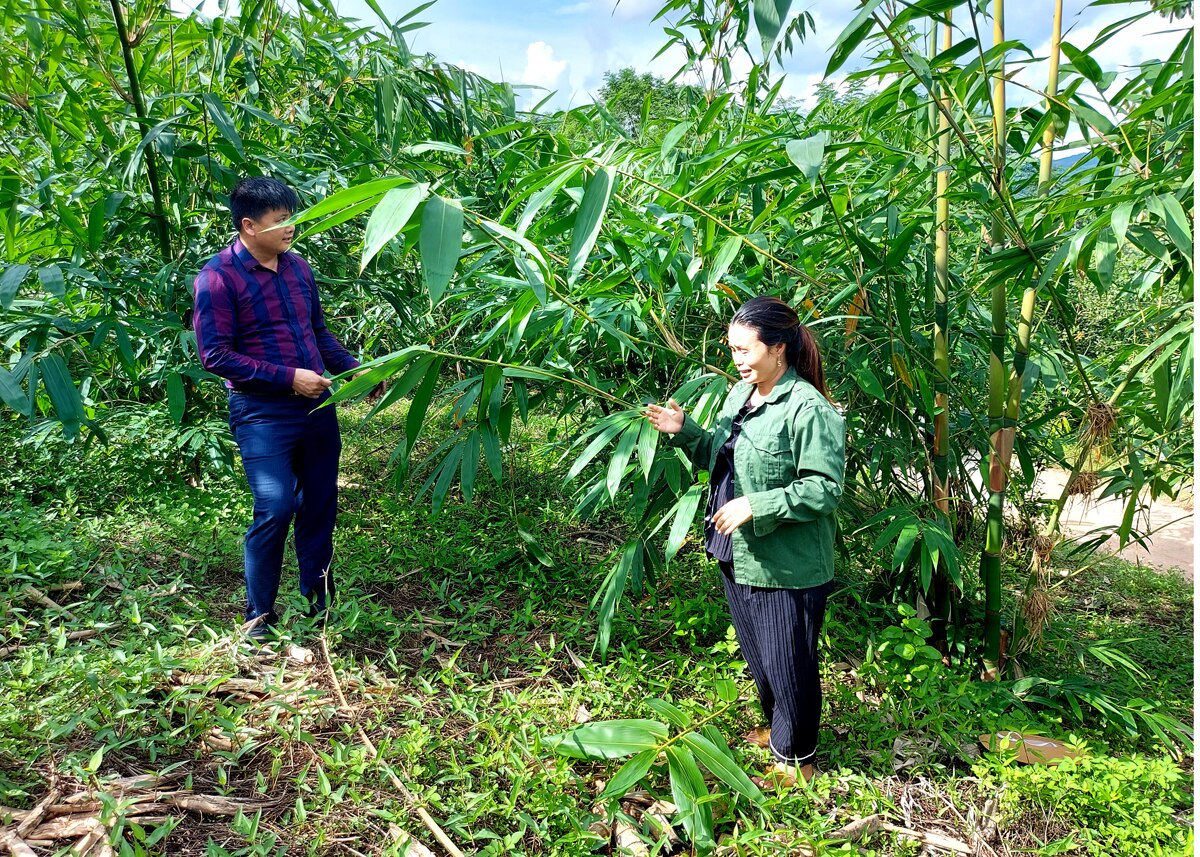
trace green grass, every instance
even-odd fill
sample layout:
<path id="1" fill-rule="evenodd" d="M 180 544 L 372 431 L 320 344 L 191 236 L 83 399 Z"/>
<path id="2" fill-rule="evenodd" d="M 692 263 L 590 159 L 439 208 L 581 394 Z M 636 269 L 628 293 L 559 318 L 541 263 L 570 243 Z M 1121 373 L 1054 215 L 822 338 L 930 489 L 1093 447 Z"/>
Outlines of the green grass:
<path id="1" fill-rule="evenodd" d="M 104 809 L 125 854 L 276 854 L 398 853 L 386 832 L 395 823 L 430 846 L 435 843 L 383 771 L 387 764 L 465 853 L 578 855 L 608 847 L 589 827 L 630 804 L 596 805 L 597 783 L 612 777 L 621 762 L 569 760 L 545 742 L 583 719 L 658 718 L 648 699 L 668 699 L 696 720 L 707 716 L 730 739 L 756 723 L 759 714 L 712 570 L 694 546 L 688 546 L 657 585 L 625 596 L 607 660 L 597 657 L 593 597 L 621 540 L 621 519 L 575 522 L 552 448 L 526 436 L 507 450 L 505 485 L 480 489 L 470 504 L 453 497 L 438 517 L 386 468 L 401 422 L 387 416 L 358 429 L 358 413 L 347 413 L 341 517 L 336 537 L 337 615 L 325 638 L 353 713 L 339 712 L 324 659 L 306 667 L 269 663 L 259 693 L 233 693 L 223 679 L 255 676 L 255 664 L 238 644 L 242 536 L 250 499 L 240 477 L 210 478 L 201 489 L 164 475 L 148 481 L 132 447 L 87 459 L 73 472 L 29 465 L 58 451 L 22 449 L 12 469 L 0 545 L 4 589 L 3 644 L 19 645 L 0 665 L 0 805 L 30 807 L 54 779 L 68 794 L 113 775 L 166 771 L 201 794 L 228 794 L 258 808 L 233 819 L 175 811 L 168 827 L 141 827 L 123 804 Z M 1013 783 L 1000 825 L 1027 848 L 1086 834 L 1093 807 L 1084 801 L 1063 809 L 1041 836 L 1023 823 L 1062 782 L 1043 782 L 998 759 L 979 760 L 977 735 L 995 728 L 1019 728 L 1078 738 L 1101 760 L 1138 751 L 1146 761 L 1112 772 L 1151 797 L 1127 827 L 1153 831 L 1165 854 L 1184 849 L 1187 797 L 1171 776 L 1181 768 L 1142 718 L 1130 729 L 1108 722 L 1084 701 L 1077 716 L 1063 687 L 1098 687 L 1120 706 L 1140 696 L 1163 715 L 1191 722 L 1191 589 L 1175 576 L 1149 573 L 1114 559 L 1061 584 L 1057 619 L 1027 671 L 1061 686 L 1020 693 L 1013 685 L 975 682 L 972 668 L 904 655 L 904 642 L 921 643 L 921 623 L 866 599 L 868 557 L 862 567 L 841 567 L 825 628 L 826 723 L 818 753 L 824 775 L 810 789 L 771 795 L 760 809 L 712 784 L 717 836 L 738 853 L 794 853 L 854 819 L 876 813 L 969 838 L 970 823 L 1002 783 Z M 319 650 L 319 632 L 293 620 L 300 606 L 291 565 L 283 584 L 287 634 Z M 916 854 L 912 840 L 879 832 L 853 845 L 870 854 Z M 83 587 L 58 597 L 72 620 L 29 598 L 24 588 L 72 582 Z M 1079 650 L 1112 639 L 1145 675 Z M 549 566 L 535 558 L 516 532 L 515 515 L 532 518 Z M 665 760 L 660 757 L 642 787 L 670 799 Z M 746 771 L 765 766 L 766 755 L 732 742 Z M 719 701 L 718 681 L 733 679 L 740 695 L 731 707 Z M 381 751 L 373 760 L 361 745 L 359 726 Z M 93 639 L 69 641 L 66 630 L 97 629 Z"/>

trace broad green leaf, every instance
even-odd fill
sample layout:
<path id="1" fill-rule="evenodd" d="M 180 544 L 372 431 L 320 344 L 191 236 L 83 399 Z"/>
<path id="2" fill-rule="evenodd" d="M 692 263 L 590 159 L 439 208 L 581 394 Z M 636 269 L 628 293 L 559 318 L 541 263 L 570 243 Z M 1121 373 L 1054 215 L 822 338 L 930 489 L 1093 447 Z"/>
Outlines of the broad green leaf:
<path id="1" fill-rule="evenodd" d="M 691 122 L 687 121 L 677 123 L 664 135 L 662 144 L 660 148 L 660 155 L 665 161 L 670 154 L 686 134 L 691 127 Z"/>
<path id="2" fill-rule="evenodd" d="M 708 271 L 707 280 L 708 288 L 711 290 L 716 287 L 728 272 L 733 262 L 737 257 L 742 245 L 742 237 L 735 235 L 726 239 L 722 244 L 714 259 L 712 266 Z"/>
<path id="3" fill-rule="evenodd" d="M 540 564 L 548 568 L 554 568 L 554 562 L 546 552 L 534 534 L 535 525 L 533 520 L 523 515 L 517 515 L 518 536 L 527 545 L 529 551 Z"/>
<path id="4" fill-rule="evenodd" d="M 8 311 L 20 287 L 31 268 L 29 264 L 20 263 L 8 266 L 0 277 L 0 310 Z"/>
<path id="5" fill-rule="evenodd" d="M 714 687 L 720 700 L 726 703 L 731 703 L 737 700 L 738 696 L 738 690 L 736 682 L 731 679 L 718 679 L 714 681 Z"/>
<path id="6" fill-rule="evenodd" d="M 413 180 L 402 176 L 395 176 L 375 180 L 337 192 L 291 218 L 289 223 L 294 225 L 317 219 L 366 202 L 367 207 L 389 190 L 397 187 L 413 185 Z"/>
<path id="7" fill-rule="evenodd" d="M 669 776 L 673 799 L 678 809 L 678 815 L 697 850 L 708 851 L 714 847 L 713 824 L 709 795 L 703 776 L 690 750 L 676 746 L 670 746 L 665 749 L 668 761 Z"/>
<path id="8" fill-rule="evenodd" d="M 73 440 L 78 434 L 85 417 L 83 406 L 79 391 L 72 380 L 66 363 L 60 355 L 52 353 L 41 358 L 38 362 L 44 384 L 56 414 L 63 427 L 64 433 L 68 440 Z"/>
<path id="9" fill-rule="evenodd" d="M 460 202 L 434 195 L 426 202 L 422 217 L 419 243 L 422 261 L 422 272 L 432 305 L 437 305 L 452 277 L 462 250 L 463 228 L 463 212 Z"/>
<path id="10" fill-rule="evenodd" d="M 598 237 L 602 223 L 612 192 L 614 180 L 614 168 L 606 165 L 599 168 L 588 183 L 576 215 L 569 256 L 567 275 L 568 286 L 573 286 L 585 264 Z"/>
<path id="11" fill-rule="evenodd" d="M 638 460 L 645 480 L 649 481 L 657 446 L 659 433 L 647 419 L 643 419 L 638 439 Z"/>
<path id="12" fill-rule="evenodd" d="M 647 699 L 647 705 L 669 723 L 680 728 L 688 728 L 691 724 L 691 718 L 684 711 L 668 701 L 658 698 Z"/>
<path id="13" fill-rule="evenodd" d="M 1164 219 L 1167 232 L 1172 241 L 1188 261 L 1192 260 L 1193 248 L 1192 231 L 1187 215 L 1176 196 L 1168 193 L 1159 195 L 1151 200 L 1151 207 L 1159 210 Z"/>
<path id="14" fill-rule="evenodd" d="M 898 569 L 908 558 L 920 534 L 920 529 L 918 525 L 910 523 L 903 528 L 897 540 L 892 559 L 892 570 Z"/>
<path id="15" fill-rule="evenodd" d="M 0 399 L 10 408 L 23 416 L 28 417 L 32 415 L 31 402 L 15 375 L 6 369 L 0 368 Z"/>
<path id="16" fill-rule="evenodd" d="M 791 140 L 786 143 L 785 150 L 789 159 L 803 174 L 815 191 L 817 187 L 824 156 L 825 149 L 829 141 L 829 136 L 827 132 L 821 132 L 806 138 Z"/>
<path id="17" fill-rule="evenodd" d="M 59 265 L 55 264 L 49 264 L 38 269 L 38 277 L 43 289 L 60 300 L 65 298 L 66 292 L 66 285 L 63 273 Z"/>
<path id="18" fill-rule="evenodd" d="M 469 434 L 464 448 L 460 472 L 460 489 L 465 502 L 470 503 L 472 499 L 477 475 L 481 449 L 480 431 L 476 429 Z"/>
<path id="19" fill-rule="evenodd" d="M 1091 82 L 1098 85 L 1102 83 L 1104 74 L 1099 64 L 1085 51 L 1077 48 L 1068 42 L 1063 41 L 1060 45 L 1062 51 L 1068 58 L 1074 68 Z"/>
<path id="20" fill-rule="evenodd" d="M 833 45 L 824 75 L 827 79 L 842 67 L 874 27 L 873 14 L 881 4 L 883 0 L 867 0 L 856 16 L 842 31 Z"/>
<path id="21" fill-rule="evenodd" d="M 592 440 L 577 459 L 572 464 L 567 474 L 566 481 L 570 482 L 579 475 L 604 447 L 608 445 L 622 430 L 627 424 L 625 420 L 618 418 L 622 415 L 615 414 L 610 417 L 596 429 Z"/>
<path id="22" fill-rule="evenodd" d="M 602 596 L 598 613 L 597 647 L 602 655 L 606 654 L 609 641 L 611 637 L 612 623 L 630 575 L 636 577 L 640 574 L 643 560 L 643 543 L 635 538 L 625 545 L 620 558 L 607 577 L 598 595 Z"/>
<path id="23" fill-rule="evenodd" d="M 668 728 L 660 722 L 644 719 L 629 719 L 585 723 L 561 734 L 548 737 L 545 742 L 561 755 L 574 758 L 593 759 L 616 759 L 652 750 L 657 753 L 660 745 L 668 737 Z"/>
<path id="24" fill-rule="evenodd" d="M 166 388 L 169 414 L 172 420 L 176 425 L 182 425 L 187 406 L 185 385 L 181 376 L 178 372 L 172 372 L 166 378 Z"/>
<path id="25" fill-rule="evenodd" d="M 792 0 L 754 0 L 753 4 L 754 20 L 759 33 L 762 45 L 764 59 L 769 55 L 788 15 Z"/>
<path id="26" fill-rule="evenodd" d="M 638 753 L 626 762 L 613 778 L 609 781 L 604 790 L 598 797 L 599 801 L 621 798 L 643 779 L 659 754 L 659 749 L 655 747 Z"/>
<path id="27" fill-rule="evenodd" d="M 1124 245 L 1129 224 L 1132 216 L 1134 205 L 1133 201 L 1126 201 L 1117 205 L 1113 210 L 1110 217 L 1111 228 L 1116 239 L 1118 251 Z"/>
<path id="28" fill-rule="evenodd" d="M 211 92 L 204 92 L 202 96 L 207 112 L 220 133 L 231 144 L 244 159 L 246 155 L 242 140 L 237 131 L 233 120 L 225 108 L 219 96 Z"/>
<path id="29" fill-rule="evenodd" d="M 1106 288 L 1112 285 L 1116 262 L 1118 244 L 1113 228 L 1104 228 L 1098 233 L 1095 246 L 1092 255 L 1092 264 L 1102 286 Z"/>
<path id="30" fill-rule="evenodd" d="M 677 503 L 664 551 L 666 561 L 670 562 L 676 555 L 684 543 L 694 521 L 698 507 L 704 495 L 704 486 L 697 484 L 692 484 Z"/>
<path id="31" fill-rule="evenodd" d="M 431 400 L 438 385 L 438 376 L 442 358 L 436 356 L 425 370 L 425 374 L 411 401 L 406 420 L 405 447 L 401 462 L 406 464 L 424 427 L 426 414 Z"/>
<path id="32" fill-rule="evenodd" d="M 395 188 L 386 192 L 372 213 L 367 225 L 364 238 L 364 249 L 359 269 L 360 274 L 370 261 L 383 247 L 390 240 L 406 226 L 410 218 L 427 193 L 428 184 L 416 184 Z"/>
<path id="33" fill-rule="evenodd" d="M 762 792 L 749 778 L 742 769 L 735 764 L 729 755 L 707 738 L 695 732 L 688 732 L 680 738 L 680 742 L 690 750 L 701 763 L 724 783 L 756 804 L 762 803 L 765 798 Z"/>

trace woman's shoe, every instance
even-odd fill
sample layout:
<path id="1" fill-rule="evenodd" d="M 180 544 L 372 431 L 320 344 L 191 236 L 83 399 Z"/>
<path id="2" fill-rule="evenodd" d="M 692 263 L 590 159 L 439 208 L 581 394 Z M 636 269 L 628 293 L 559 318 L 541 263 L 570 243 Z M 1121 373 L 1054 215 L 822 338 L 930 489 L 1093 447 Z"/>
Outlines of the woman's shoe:
<path id="1" fill-rule="evenodd" d="M 764 726 L 754 728 L 750 730 L 742 736 L 743 740 L 752 745 L 765 749 L 769 749 L 771 732 L 770 727 Z"/>
<path id="2" fill-rule="evenodd" d="M 802 778 L 805 783 L 811 782 L 816 773 L 814 766 L 810 764 L 799 767 L 789 765 L 782 763 L 776 763 L 765 770 L 761 776 L 750 777 L 751 781 L 761 789 L 774 789 L 781 790 L 796 787 Z"/>

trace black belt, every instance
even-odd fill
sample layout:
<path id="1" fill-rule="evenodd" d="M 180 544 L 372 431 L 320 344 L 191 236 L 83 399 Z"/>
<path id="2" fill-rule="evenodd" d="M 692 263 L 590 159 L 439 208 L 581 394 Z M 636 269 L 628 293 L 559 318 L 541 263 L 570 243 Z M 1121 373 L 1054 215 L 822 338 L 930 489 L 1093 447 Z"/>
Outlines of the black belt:
<path id="1" fill-rule="evenodd" d="M 299 393 L 293 390 L 286 393 L 265 393 L 236 389 L 237 388 L 228 390 L 230 395 L 237 395 L 246 396 L 263 399 L 277 399 L 282 400 L 300 397 Z"/>

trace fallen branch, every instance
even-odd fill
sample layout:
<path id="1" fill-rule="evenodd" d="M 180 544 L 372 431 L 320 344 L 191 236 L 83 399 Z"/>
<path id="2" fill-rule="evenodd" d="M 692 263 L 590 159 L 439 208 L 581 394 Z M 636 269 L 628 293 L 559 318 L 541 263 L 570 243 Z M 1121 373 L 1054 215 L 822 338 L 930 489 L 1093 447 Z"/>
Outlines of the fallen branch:
<path id="1" fill-rule="evenodd" d="M 38 802 L 25 818 L 21 820 L 16 829 L 15 833 L 17 837 L 24 839 L 29 837 L 30 832 L 34 830 L 45 816 L 48 810 L 61 796 L 61 791 L 53 787 L 42 800 Z"/>
<path id="2" fill-rule="evenodd" d="M 33 850 L 24 840 L 11 831 L 0 831 L 0 847 L 7 848 L 10 857 L 38 857 Z"/>
<path id="3" fill-rule="evenodd" d="M 26 597 L 45 607 L 56 611 L 68 619 L 74 621 L 75 617 L 70 611 L 60 605 L 40 590 L 32 585 L 29 585 L 24 588 L 23 593 Z"/>
<path id="4" fill-rule="evenodd" d="M 937 833 L 918 831 L 885 821 L 881 815 L 876 814 L 850 823 L 831 834 L 830 839 L 834 841 L 858 841 L 873 833 L 888 832 L 914 839 L 924 845 L 966 855 L 974 855 L 974 849 L 968 844 Z"/>
<path id="5" fill-rule="evenodd" d="M 87 629 L 68 632 L 65 637 L 69 641 L 76 641 L 88 639 L 98 635 L 99 631 L 95 629 Z M 0 647 L 0 659 L 20 650 L 26 643 L 23 641 Z"/>
<path id="6" fill-rule="evenodd" d="M 435 838 L 452 857 L 465 857 L 462 853 L 425 809 L 419 805 L 410 791 L 395 773 L 390 764 L 379 758 L 379 751 L 361 726 L 355 721 L 355 727 L 361 743 L 367 751 L 370 758 L 378 762 L 391 783 L 415 811 Z M 322 650 L 335 693 L 342 709 L 352 715 L 353 711 L 345 696 L 333 665 L 325 635 L 323 630 L 319 637 Z"/>
<path id="7" fill-rule="evenodd" d="M 406 853 L 411 857 L 435 857 L 434 853 L 424 845 L 398 826 L 394 824 L 389 824 L 388 833 L 389 838 L 394 842 L 401 846 L 408 845 Z"/>
<path id="8" fill-rule="evenodd" d="M 50 585 L 46 589 L 47 592 L 60 593 L 68 593 L 80 590 L 84 585 L 82 581 L 77 580 L 64 583 Z"/>

